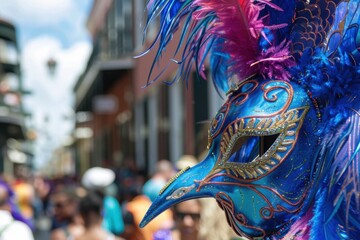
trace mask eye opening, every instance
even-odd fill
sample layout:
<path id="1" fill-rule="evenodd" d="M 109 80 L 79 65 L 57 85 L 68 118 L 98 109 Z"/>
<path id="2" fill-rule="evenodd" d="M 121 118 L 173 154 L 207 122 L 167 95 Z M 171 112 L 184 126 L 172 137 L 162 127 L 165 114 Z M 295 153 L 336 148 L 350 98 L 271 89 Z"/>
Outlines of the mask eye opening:
<path id="1" fill-rule="evenodd" d="M 253 151 L 255 147 L 256 150 L 257 148 L 257 152 L 247 155 L 256 155 L 253 157 L 246 160 L 251 162 L 251 161 L 262 156 L 268 151 L 278 138 L 280 135 L 280 133 L 277 134 L 270 135 L 264 136 L 243 136 L 238 138 L 232 148 L 230 152 L 228 160 L 229 159 L 240 159 L 243 154 L 240 154 L 242 146 L 243 147 L 247 147 L 246 151 Z M 249 141 L 253 140 L 253 142 L 255 137 L 256 139 L 256 143 L 254 147 L 250 148 L 246 146 L 249 145 Z M 236 156 L 234 158 L 234 155 L 238 155 Z"/>
<path id="2" fill-rule="evenodd" d="M 273 145 L 280 135 L 281 134 L 273 134 L 275 135 L 261 136 L 260 145 L 260 156 L 264 155 L 267 150 L 269 150 L 272 145 Z"/>

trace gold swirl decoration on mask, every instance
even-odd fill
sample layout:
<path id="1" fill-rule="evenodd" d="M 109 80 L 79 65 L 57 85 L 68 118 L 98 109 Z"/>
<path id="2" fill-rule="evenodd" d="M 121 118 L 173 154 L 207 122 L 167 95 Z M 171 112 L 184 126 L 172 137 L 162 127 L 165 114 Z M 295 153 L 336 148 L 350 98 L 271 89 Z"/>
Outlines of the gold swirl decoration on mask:
<path id="1" fill-rule="evenodd" d="M 266 175 L 276 168 L 286 157 L 291 151 L 295 145 L 298 133 L 300 129 L 309 107 L 303 107 L 290 110 L 276 117 L 265 119 L 259 119 L 253 118 L 245 120 L 241 119 L 234 122 L 229 125 L 223 134 L 220 144 L 220 152 L 218 160 L 215 166 L 209 175 L 210 176 L 223 170 L 243 180 L 255 180 Z M 266 136 L 275 135 L 279 134 L 276 140 L 268 150 L 262 155 L 257 157 L 248 163 L 227 162 L 236 144 L 241 143 L 241 138 L 252 136 Z"/>
<path id="2" fill-rule="evenodd" d="M 278 100 L 278 95 L 279 91 L 273 92 L 280 89 L 285 90 L 288 96 L 284 104 L 281 109 L 265 116 L 253 116 L 237 119 L 226 126 L 220 141 L 220 152 L 217 158 L 217 161 L 213 168 L 203 182 L 205 183 L 211 180 L 217 173 L 225 171 L 226 173 L 235 177 L 242 181 L 253 181 L 265 176 L 278 167 L 292 150 L 296 143 L 299 130 L 300 130 L 305 117 L 309 109 L 309 106 L 305 106 L 288 110 L 293 98 L 293 89 L 289 83 L 281 81 L 270 81 L 262 85 L 265 101 L 274 102 Z M 279 135 L 268 149 L 263 154 L 256 157 L 252 161 L 247 163 L 231 162 L 228 161 L 232 154 L 239 150 L 249 137 L 259 137 Z"/>
<path id="3" fill-rule="evenodd" d="M 208 131 L 208 143 L 207 148 L 209 149 L 211 147 L 213 139 L 218 135 L 225 121 L 227 115 L 230 108 L 230 105 L 234 103 L 236 106 L 240 106 L 248 100 L 250 94 L 253 93 L 258 86 L 260 84 L 255 80 L 246 80 L 237 85 L 236 87 L 231 89 L 227 94 L 229 97 L 228 101 L 224 104 L 212 121 L 210 127 Z M 249 88 L 236 94 L 240 89 L 241 91 L 244 86 L 249 86 Z"/>
<path id="4" fill-rule="evenodd" d="M 220 192 L 216 194 L 215 198 L 217 202 L 220 207 L 225 213 L 226 214 L 228 223 L 233 230 L 240 236 L 245 237 L 249 239 L 252 239 L 252 237 L 248 235 L 241 230 L 238 225 L 240 225 L 245 228 L 250 229 L 254 231 L 259 235 L 259 239 L 261 239 L 265 237 L 266 233 L 262 228 L 249 225 L 248 222 L 247 218 L 242 214 L 238 213 L 235 212 L 235 207 L 234 203 L 229 195 L 223 192 Z"/>

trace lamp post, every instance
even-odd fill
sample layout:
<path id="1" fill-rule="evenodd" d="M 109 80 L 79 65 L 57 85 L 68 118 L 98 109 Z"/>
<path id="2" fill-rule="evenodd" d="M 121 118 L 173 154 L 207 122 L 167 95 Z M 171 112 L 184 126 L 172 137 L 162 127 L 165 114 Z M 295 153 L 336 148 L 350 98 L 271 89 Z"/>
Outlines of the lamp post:
<path id="1" fill-rule="evenodd" d="M 50 57 L 47 62 L 48 71 L 50 76 L 54 76 L 57 64 L 56 60 L 53 59 L 55 58 Z"/>

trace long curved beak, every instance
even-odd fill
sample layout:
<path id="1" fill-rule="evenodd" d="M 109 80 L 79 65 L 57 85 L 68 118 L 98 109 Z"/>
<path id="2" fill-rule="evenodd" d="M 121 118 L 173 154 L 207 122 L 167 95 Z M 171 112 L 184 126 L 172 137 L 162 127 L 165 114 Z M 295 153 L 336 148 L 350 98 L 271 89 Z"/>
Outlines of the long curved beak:
<path id="1" fill-rule="evenodd" d="M 176 204 L 191 199 L 208 197 L 212 196 L 210 191 L 208 191 L 204 188 L 198 189 L 201 180 L 205 178 L 212 168 L 215 161 L 209 157 L 208 157 L 201 162 L 190 169 L 181 171 L 173 180 L 170 180 L 166 187 L 161 191 L 159 195 L 152 204 L 145 215 L 140 224 L 140 227 L 144 227 L 153 219 L 167 209 Z"/>

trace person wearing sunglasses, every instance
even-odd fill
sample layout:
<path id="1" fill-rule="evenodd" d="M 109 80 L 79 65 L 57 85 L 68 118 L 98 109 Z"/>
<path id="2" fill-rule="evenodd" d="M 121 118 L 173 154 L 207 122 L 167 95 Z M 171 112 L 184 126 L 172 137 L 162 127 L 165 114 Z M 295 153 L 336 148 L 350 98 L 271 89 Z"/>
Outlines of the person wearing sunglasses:
<path id="1" fill-rule="evenodd" d="M 84 230 L 83 223 L 81 218 L 78 212 L 78 205 L 80 196 L 78 196 L 77 188 L 73 187 L 66 186 L 55 192 L 52 197 L 53 214 L 53 223 L 51 235 L 50 240 L 72 240 L 79 236 L 83 234 Z"/>
<path id="2" fill-rule="evenodd" d="M 174 216 L 176 224 L 176 228 L 173 232 L 173 240 L 245 240 L 247 239 L 237 237 L 230 227 L 228 227 L 226 218 L 224 214 L 217 205 L 215 200 L 207 198 L 202 199 L 195 199 L 183 202 L 180 203 L 174 206 Z"/>
<path id="3" fill-rule="evenodd" d="M 176 228 L 173 233 L 174 240 L 187 240 L 192 239 L 197 240 L 200 228 L 200 220 L 201 204 L 199 200 L 191 200 L 184 202 L 180 203 L 174 206 L 174 214 L 175 224 Z"/>

